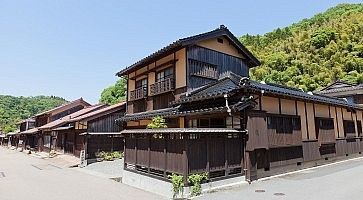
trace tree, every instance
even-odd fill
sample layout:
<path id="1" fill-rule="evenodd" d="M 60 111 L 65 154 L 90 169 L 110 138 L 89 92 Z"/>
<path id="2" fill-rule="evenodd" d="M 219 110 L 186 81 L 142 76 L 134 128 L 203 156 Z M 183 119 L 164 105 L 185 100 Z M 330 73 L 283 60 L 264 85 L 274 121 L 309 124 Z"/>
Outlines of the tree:
<path id="1" fill-rule="evenodd" d="M 337 80 L 345 80 L 351 83 L 359 84 L 363 82 L 363 4 L 341 4 L 337 6 L 329 9 L 326 12 L 318 14 L 309 19 L 305 19 L 301 21 L 284 28 L 279 28 L 271 32 L 261 35 L 246 35 L 241 37 L 240 41 L 261 61 L 261 65 L 250 70 L 251 78 L 255 80 L 275 83 L 297 88 L 301 88 L 305 91 L 312 91 L 317 90 Z"/>
<path id="2" fill-rule="evenodd" d="M 150 122 L 147 126 L 148 129 L 152 129 L 167 128 L 167 123 L 166 125 L 165 119 L 160 116 L 157 116 L 153 118 L 151 124 Z"/>
<path id="3" fill-rule="evenodd" d="M 0 95 L 0 130 L 6 133 L 15 131 L 17 127 L 16 123 L 24 119 L 26 119 L 36 114 L 53 108 L 65 103 L 67 101 L 64 99 L 59 97 L 49 96 L 22 97 L 17 97 L 6 95 Z"/>
<path id="4" fill-rule="evenodd" d="M 127 78 L 125 77 L 120 78 L 122 79 L 117 80 L 117 82 L 113 85 L 103 90 L 101 94 L 100 101 L 102 103 L 104 103 L 112 105 L 120 102 L 126 99 L 127 85 Z"/>

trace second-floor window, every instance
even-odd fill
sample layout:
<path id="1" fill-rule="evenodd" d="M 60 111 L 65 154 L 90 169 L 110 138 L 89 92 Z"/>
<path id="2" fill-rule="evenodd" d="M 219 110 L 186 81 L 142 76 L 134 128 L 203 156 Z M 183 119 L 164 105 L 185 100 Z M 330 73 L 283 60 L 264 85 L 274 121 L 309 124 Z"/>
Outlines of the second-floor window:
<path id="1" fill-rule="evenodd" d="M 158 72 L 156 72 L 155 83 L 150 86 L 150 94 L 153 95 L 158 95 L 164 93 L 169 92 L 175 89 L 174 71 L 174 67 L 170 67 Z"/>
<path id="2" fill-rule="evenodd" d="M 130 94 L 130 98 L 133 102 L 133 100 L 137 100 L 142 99 L 147 97 L 147 79 L 145 78 L 140 80 L 139 80 L 135 82 L 135 90 L 131 91 Z"/>
<path id="3" fill-rule="evenodd" d="M 147 85 L 147 79 L 145 79 L 147 78 L 136 81 L 135 86 L 136 89 L 143 88 L 141 87 L 146 87 Z"/>
<path id="4" fill-rule="evenodd" d="M 156 77 L 156 82 L 160 82 L 171 78 L 174 78 L 174 68 L 172 67 L 168 67 L 170 68 L 167 68 L 159 72 L 157 72 Z"/>

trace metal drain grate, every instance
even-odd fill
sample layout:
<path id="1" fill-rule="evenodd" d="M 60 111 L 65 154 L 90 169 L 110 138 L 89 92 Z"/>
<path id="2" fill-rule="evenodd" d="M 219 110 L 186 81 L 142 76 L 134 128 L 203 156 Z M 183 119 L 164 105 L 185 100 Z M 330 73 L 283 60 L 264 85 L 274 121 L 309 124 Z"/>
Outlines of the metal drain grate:
<path id="1" fill-rule="evenodd" d="M 0 178 L 4 178 L 5 177 L 5 173 L 4 172 L 0 172 Z"/>
<path id="2" fill-rule="evenodd" d="M 275 196 L 284 196 L 286 194 L 282 193 L 274 193 Z"/>
<path id="3" fill-rule="evenodd" d="M 265 192 L 265 190 L 259 189 L 255 190 L 256 193 L 261 193 Z"/>

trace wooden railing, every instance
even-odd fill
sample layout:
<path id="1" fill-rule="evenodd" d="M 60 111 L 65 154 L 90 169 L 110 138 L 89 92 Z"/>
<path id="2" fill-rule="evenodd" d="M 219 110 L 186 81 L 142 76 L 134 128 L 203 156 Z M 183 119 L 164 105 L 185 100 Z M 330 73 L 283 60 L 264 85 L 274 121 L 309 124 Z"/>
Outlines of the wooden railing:
<path id="1" fill-rule="evenodd" d="M 211 67 L 206 67 L 202 69 L 201 70 L 194 73 L 192 75 L 201 77 L 206 78 L 214 79 L 218 79 L 218 72 L 215 68 Z"/>
<path id="2" fill-rule="evenodd" d="M 131 101 L 136 100 L 137 100 L 147 97 L 147 87 L 145 86 L 138 88 L 130 92 L 130 99 Z"/>
<path id="3" fill-rule="evenodd" d="M 173 78 L 171 78 L 161 81 L 155 83 L 150 86 L 150 94 L 153 95 L 161 94 L 167 92 L 174 90 L 175 86 L 175 83 Z"/>

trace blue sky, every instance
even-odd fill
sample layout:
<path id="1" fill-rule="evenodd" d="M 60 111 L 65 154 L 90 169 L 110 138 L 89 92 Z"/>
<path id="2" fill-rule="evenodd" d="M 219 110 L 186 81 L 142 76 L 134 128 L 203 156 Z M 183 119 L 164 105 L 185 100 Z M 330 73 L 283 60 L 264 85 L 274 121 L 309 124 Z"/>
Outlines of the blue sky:
<path id="1" fill-rule="evenodd" d="M 117 79 L 116 72 L 179 38 L 211 30 L 217 28 L 220 24 L 224 24 L 237 36 L 245 34 L 262 34 L 279 27 L 287 26 L 304 18 L 310 17 L 340 3 L 362 1 L 314 0 L 296 1 L 286 0 L 264 1 L 260 0 L 238 1 L 205 1 L 189 0 L 177 1 L 173 0 L 163 1 L 109 0 L 105 1 L 83 0 L 64 0 L 60 1 L 52 0 L 33 1 L 29 0 L 0 0 L 0 94 L 6 94 L 20 96 L 53 95 L 60 96 L 70 100 L 82 97 L 92 103 L 97 103 L 101 92 L 105 87 L 113 84 Z"/>

